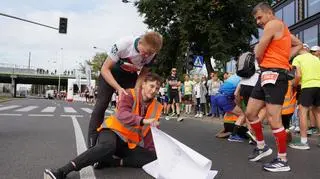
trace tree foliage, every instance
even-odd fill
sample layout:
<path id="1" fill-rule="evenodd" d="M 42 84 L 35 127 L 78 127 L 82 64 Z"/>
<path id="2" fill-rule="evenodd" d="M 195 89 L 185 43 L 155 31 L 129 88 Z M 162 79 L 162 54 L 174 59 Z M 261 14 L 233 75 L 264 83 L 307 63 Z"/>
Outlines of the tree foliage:
<path id="1" fill-rule="evenodd" d="M 144 18 L 144 22 L 148 27 L 161 33 L 164 38 L 164 45 L 158 57 L 158 64 L 157 72 L 161 72 L 168 73 L 171 67 L 177 67 L 181 72 L 185 59 L 185 54 L 189 48 L 194 54 L 203 55 L 209 72 L 212 71 L 210 63 L 210 57 L 216 58 L 217 63 L 223 64 L 232 57 L 237 56 L 242 52 L 247 51 L 250 47 L 250 42 L 253 34 L 256 38 L 258 35 L 257 28 L 251 13 L 253 6 L 259 2 L 258 0 L 140 0 L 135 2 L 138 11 Z"/>
<path id="2" fill-rule="evenodd" d="M 92 67 L 92 72 L 94 73 L 98 73 L 101 69 L 102 66 L 104 62 L 107 58 L 108 57 L 107 53 L 96 53 L 96 54 L 93 58 L 91 62 L 90 60 L 88 64 Z"/>
<path id="3" fill-rule="evenodd" d="M 84 63 L 84 64 L 80 63 L 79 64 L 80 68 L 78 69 L 83 73 L 85 73 L 85 63 L 92 67 L 91 68 L 92 71 L 91 72 L 93 77 L 92 78 L 96 80 L 98 79 L 98 76 L 100 73 L 101 68 L 104 62 L 107 58 L 108 57 L 107 53 L 96 53 L 92 60 L 86 60 Z"/>

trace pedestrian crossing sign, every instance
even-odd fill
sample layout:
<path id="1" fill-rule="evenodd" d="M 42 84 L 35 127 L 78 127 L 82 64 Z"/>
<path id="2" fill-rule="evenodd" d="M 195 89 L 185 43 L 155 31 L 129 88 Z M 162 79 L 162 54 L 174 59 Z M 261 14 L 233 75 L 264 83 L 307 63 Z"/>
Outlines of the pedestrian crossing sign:
<path id="1" fill-rule="evenodd" d="M 193 60 L 194 67 L 197 67 L 202 68 L 203 64 L 203 56 L 200 56 L 194 55 L 194 62 Z"/>

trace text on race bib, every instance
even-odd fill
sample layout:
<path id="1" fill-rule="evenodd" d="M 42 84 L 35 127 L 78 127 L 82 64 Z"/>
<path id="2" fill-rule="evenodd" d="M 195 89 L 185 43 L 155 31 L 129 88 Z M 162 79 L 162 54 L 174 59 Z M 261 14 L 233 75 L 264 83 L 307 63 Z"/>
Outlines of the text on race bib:
<path id="1" fill-rule="evenodd" d="M 266 84 L 275 84 L 278 78 L 279 74 L 279 73 L 271 71 L 264 71 L 266 72 L 262 72 L 261 77 L 261 86 L 264 86 Z"/>

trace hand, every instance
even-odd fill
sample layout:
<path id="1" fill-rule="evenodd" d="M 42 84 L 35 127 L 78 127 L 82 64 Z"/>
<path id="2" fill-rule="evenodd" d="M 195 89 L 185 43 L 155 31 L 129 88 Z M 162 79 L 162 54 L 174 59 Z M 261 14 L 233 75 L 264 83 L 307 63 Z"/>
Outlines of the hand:
<path id="1" fill-rule="evenodd" d="M 117 91 L 120 98 L 120 95 L 124 93 L 125 95 L 129 95 L 128 94 L 125 89 L 120 87 Z"/>
<path id="2" fill-rule="evenodd" d="M 152 118 L 148 119 L 143 119 L 143 124 L 153 126 L 151 127 L 156 127 L 160 125 L 159 120 L 158 122 L 155 118 Z"/>

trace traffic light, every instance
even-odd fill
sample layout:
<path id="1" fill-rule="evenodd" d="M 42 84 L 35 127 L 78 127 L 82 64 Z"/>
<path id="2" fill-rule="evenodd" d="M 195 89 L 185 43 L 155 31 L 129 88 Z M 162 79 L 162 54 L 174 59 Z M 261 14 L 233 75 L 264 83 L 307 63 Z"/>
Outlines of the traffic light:
<path id="1" fill-rule="evenodd" d="M 194 66 L 193 62 L 194 56 L 195 55 L 191 52 L 189 52 L 187 56 L 186 63 L 186 69 L 188 70 L 192 70 Z"/>
<path id="2" fill-rule="evenodd" d="M 59 24 L 59 33 L 64 34 L 68 33 L 67 32 L 67 27 L 68 19 L 63 17 L 60 17 Z"/>

